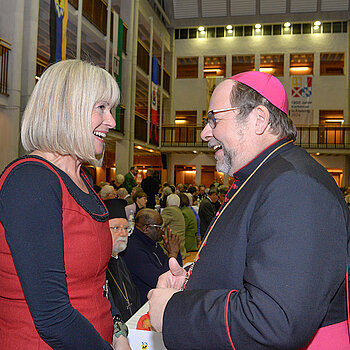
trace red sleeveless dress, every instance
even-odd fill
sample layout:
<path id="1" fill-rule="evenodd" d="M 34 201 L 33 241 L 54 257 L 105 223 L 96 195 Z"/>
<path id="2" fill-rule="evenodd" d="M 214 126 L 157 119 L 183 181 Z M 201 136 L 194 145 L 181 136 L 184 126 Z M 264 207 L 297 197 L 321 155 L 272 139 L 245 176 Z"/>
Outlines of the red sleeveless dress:
<path id="1" fill-rule="evenodd" d="M 8 174 L 19 164 L 29 161 L 40 162 L 45 165 L 58 176 L 62 190 L 62 220 L 64 248 L 64 260 L 69 298 L 72 306 L 85 316 L 99 333 L 103 339 L 111 343 L 113 328 L 113 322 L 110 310 L 110 304 L 107 298 L 103 296 L 103 286 L 106 280 L 106 268 L 109 260 L 112 247 L 112 242 L 108 222 L 99 222 L 93 219 L 73 198 L 56 170 L 48 163 L 43 160 L 32 158 L 24 158 L 15 162 L 6 169 L 0 180 L 0 190 Z M 0 221 L 0 349 L 10 350 L 15 349 L 34 349 L 39 350 L 52 348 L 38 335 L 19 280 L 5 236 L 4 227 Z"/>

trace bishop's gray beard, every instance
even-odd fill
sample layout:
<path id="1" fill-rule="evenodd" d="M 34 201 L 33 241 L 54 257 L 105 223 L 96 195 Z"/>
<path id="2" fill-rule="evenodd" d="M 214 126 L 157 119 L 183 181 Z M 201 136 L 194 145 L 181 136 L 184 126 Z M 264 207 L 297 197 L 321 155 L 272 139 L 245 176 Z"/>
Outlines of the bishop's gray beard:
<path id="1" fill-rule="evenodd" d="M 226 150 L 226 148 L 220 143 L 223 153 L 223 157 L 221 158 L 215 156 L 216 162 L 216 168 L 218 172 L 222 172 L 231 176 L 232 176 L 231 172 L 232 164 L 233 159 L 236 157 L 235 152 L 231 150 Z"/>

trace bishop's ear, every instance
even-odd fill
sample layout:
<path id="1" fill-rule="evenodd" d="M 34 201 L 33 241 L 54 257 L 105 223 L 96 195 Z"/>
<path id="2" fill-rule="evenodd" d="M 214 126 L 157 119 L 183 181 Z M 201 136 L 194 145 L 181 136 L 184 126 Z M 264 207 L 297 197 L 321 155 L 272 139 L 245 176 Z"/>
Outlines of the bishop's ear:
<path id="1" fill-rule="evenodd" d="M 262 105 L 257 105 L 259 106 L 255 107 L 256 118 L 255 131 L 257 135 L 262 135 L 266 130 L 269 124 L 269 113 L 268 109 L 264 106 Z"/>

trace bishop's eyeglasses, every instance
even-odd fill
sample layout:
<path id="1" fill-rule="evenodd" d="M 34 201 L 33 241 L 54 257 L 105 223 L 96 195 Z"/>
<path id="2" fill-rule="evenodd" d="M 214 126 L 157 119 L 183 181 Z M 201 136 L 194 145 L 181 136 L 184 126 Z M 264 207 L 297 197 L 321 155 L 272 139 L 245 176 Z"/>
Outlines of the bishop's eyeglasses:
<path id="1" fill-rule="evenodd" d="M 218 113 L 227 111 L 236 110 L 240 108 L 241 107 L 228 107 L 230 108 L 226 108 L 213 110 L 208 111 L 206 120 L 205 125 L 209 124 L 209 125 L 213 130 L 216 126 L 216 123 L 215 114 Z"/>

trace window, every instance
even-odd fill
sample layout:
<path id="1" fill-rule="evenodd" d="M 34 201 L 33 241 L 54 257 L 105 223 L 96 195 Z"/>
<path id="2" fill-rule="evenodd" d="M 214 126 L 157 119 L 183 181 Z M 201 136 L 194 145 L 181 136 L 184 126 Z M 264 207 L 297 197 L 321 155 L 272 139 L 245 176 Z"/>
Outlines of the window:
<path id="1" fill-rule="evenodd" d="M 309 23 L 304 23 L 302 26 L 302 30 L 303 34 L 311 34 L 311 24 Z"/>
<path id="2" fill-rule="evenodd" d="M 235 29 L 235 36 L 243 36 L 243 26 L 236 26 Z"/>
<path id="3" fill-rule="evenodd" d="M 186 28 L 182 28 L 184 29 L 180 29 L 180 34 L 179 38 L 182 39 L 187 39 L 188 37 L 188 29 Z"/>
<path id="4" fill-rule="evenodd" d="M 124 54 L 127 54 L 127 31 L 128 29 L 124 22 L 123 23 L 123 50 Z"/>
<path id="5" fill-rule="evenodd" d="M 344 114 L 343 110 L 319 110 L 319 124 L 320 128 L 319 129 L 318 142 L 321 144 L 342 144 L 344 141 L 344 131 L 341 127 L 343 126 L 344 120 Z"/>
<path id="6" fill-rule="evenodd" d="M 260 58 L 260 69 L 258 69 L 262 72 L 265 72 L 271 74 L 275 76 L 283 76 L 284 74 L 284 55 L 282 54 L 278 54 L 270 55 L 272 54 L 269 54 L 265 55 L 261 55 Z"/>
<path id="7" fill-rule="evenodd" d="M 263 28 L 263 35 L 271 35 L 272 33 L 272 25 L 264 25 Z"/>
<path id="8" fill-rule="evenodd" d="M 320 75 L 344 75 L 344 53 L 321 53 L 320 56 Z"/>
<path id="9" fill-rule="evenodd" d="M 216 37 L 224 37 L 225 29 L 225 27 L 217 27 L 216 30 Z"/>
<path id="10" fill-rule="evenodd" d="M 207 28 L 207 38 L 214 38 L 215 36 L 215 27 L 209 27 L 211 28 Z"/>
<path id="11" fill-rule="evenodd" d="M 206 56 L 208 57 L 204 57 L 204 70 L 203 68 L 204 77 L 211 76 L 226 76 L 226 56 Z"/>
<path id="12" fill-rule="evenodd" d="M 273 25 L 273 35 L 281 35 L 282 30 L 282 26 L 279 24 L 277 25 Z"/>
<path id="13" fill-rule="evenodd" d="M 294 24 L 292 25 L 293 33 L 294 34 L 301 34 L 301 24 Z"/>
<path id="14" fill-rule="evenodd" d="M 290 57 L 290 75 L 312 75 L 313 73 L 313 69 L 314 55 L 312 54 L 291 54 Z"/>
<path id="15" fill-rule="evenodd" d="M 252 26 L 244 26 L 244 36 L 252 36 L 253 28 Z"/>
<path id="16" fill-rule="evenodd" d="M 177 78 L 198 78 L 198 57 L 178 57 L 177 60 Z"/>
<path id="17" fill-rule="evenodd" d="M 332 31 L 332 23 L 330 22 L 326 22 L 322 24 L 323 32 L 324 33 L 331 33 Z"/>
<path id="18" fill-rule="evenodd" d="M 255 67 L 255 56 L 253 55 L 234 55 L 236 56 L 232 56 L 232 75 L 233 75 L 247 71 L 254 71 Z"/>
<path id="19" fill-rule="evenodd" d="M 342 31 L 342 23 L 340 22 L 333 22 L 333 33 L 341 33 Z"/>
<path id="20" fill-rule="evenodd" d="M 195 28 L 190 28 L 189 31 L 189 39 L 192 39 L 197 37 L 197 29 Z"/>
<path id="21" fill-rule="evenodd" d="M 176 111 L 175 114 L 175 124 L 178 125 L 196 125 L 197 112 L 196 110 L 192 111 L 185 110 L 183 111 Z"/>

